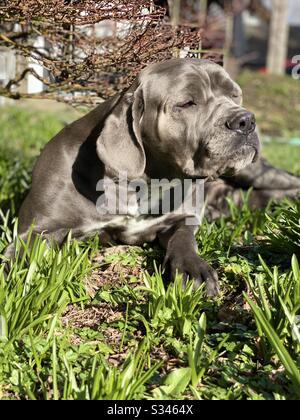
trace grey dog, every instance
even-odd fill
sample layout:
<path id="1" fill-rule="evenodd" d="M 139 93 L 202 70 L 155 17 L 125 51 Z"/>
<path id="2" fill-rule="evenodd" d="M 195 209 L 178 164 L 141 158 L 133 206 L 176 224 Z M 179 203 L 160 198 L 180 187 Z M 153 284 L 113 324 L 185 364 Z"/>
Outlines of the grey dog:
<path id="1" fill-rule="evenodd" d="M 103 243 L 119 242 L 134 245 L 158 239 L 166 251 L 165 264 L 169 266 L 173 277 L 177 272 L 195 280 L 196 287 L 205 280 L 208 297 L 219 293 L 217 272 L 199 257 L 195 237 L 198 223 L 186 223 L 186 218 L 191 214 L 176 214 L 172 211 L 166 214 L 144 215 L 131 210 L 121 216 L 116 214 L 104 214 L 98 211 L 96 206 L 99 196 L 97 185 L 100 179 L 109 179 L 116 183 L 120 174 L 126 174 L 128 180 L 141 178 L 148 182 L 153 179 L 203 180 L 206 194 L 207 211 L 213 218 L 226 210 L 226 196 L 230 194 L 236 202 L 240 201 L 240 189 L 253 188 L 251 206 L 263 206 L 271 198 L 295 197 L 300 195 L 300 180 L 284 171 L 277 170 L 260 158 L 260 148 L 254 115 L 242 107 L 242 90 L 228 75 L 223 68 L 209 61 L 192 59 L 175 59 L 148 66 L 128 90 L 109 99 L 85 116 L 65 128 L 47 144 L 38 160 L 33 173 L 32 187 L 21 208 L 19 216 L 19 232 L 25 240 L 33 223 L 34 235 L 41 234 L 51 242 L 61 245 L 72 230 L 73 237 L 82 238 L 98 233 Z M 11 258 L 14 250 L 10 245 L 5 254 Z"/>

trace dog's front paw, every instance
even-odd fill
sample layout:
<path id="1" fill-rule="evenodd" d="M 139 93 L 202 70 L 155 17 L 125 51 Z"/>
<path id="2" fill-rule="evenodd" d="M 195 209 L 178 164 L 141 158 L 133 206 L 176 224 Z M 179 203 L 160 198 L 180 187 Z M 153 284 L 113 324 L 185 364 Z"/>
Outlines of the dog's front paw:
<path id="1" fill-rule="evenodd" d="M 194 280 L 194 288 L 197 289 L 204 281 L 206 284 L 206 294 L 209 298 L 215 296 L 219 294 L 219 285 L 217 272 L 208 264 L 203 260 L 195 253 L 188 254 L 182 253 L 177 253 L 174 255 L 170 255 L 166 257 L 166 262 L 169 264 L 172 278 L 174 279 L 177 273 L 182 275 L 185 282 L 188 278 Z"/>

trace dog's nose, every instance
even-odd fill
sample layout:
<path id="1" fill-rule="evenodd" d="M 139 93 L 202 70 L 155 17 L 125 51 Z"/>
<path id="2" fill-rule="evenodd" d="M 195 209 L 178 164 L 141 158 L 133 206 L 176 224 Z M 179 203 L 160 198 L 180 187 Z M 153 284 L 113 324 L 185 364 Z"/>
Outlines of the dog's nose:
<path id="1" fill-rule="evenodd" d="M 255 130 L 256 126 L 256 122 L 254 114 L 253 114 L 249 112 L 245 112 L 245 113 L 234 118 L 226 122 L 226 125 L 230 130 L 245 134 L 249 134 L 253 132 Z"/>

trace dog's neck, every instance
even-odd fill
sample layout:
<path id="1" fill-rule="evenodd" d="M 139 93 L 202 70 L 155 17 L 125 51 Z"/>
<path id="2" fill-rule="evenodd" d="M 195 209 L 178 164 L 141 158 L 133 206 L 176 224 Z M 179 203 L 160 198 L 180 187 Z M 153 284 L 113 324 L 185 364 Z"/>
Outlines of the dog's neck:
<path id="1" fill-rule="evenodd" d="M 183 179 L 185 178 L 181 168 L 177 167 L 175 163 L 171 161 L 170 156 L 160 152 L 151 150 L 147 145 L 145 145 L 146 163 L 145 172 L 145 176 L 149 179 L 166 179 L 170 180 L 175 179 Z"/>

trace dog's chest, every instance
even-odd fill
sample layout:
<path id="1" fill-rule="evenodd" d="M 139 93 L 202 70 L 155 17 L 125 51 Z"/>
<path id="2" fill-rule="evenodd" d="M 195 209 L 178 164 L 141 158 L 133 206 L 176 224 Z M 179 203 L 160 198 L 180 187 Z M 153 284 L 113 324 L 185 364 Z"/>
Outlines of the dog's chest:
<path id="1" fill-rule="evenodd" d="M 169 227 L 171 224 L 170 219 L 170 215 L 164 215 L 160 217 L 142 216 L 137 217 L 127 216 L 121 221 L 121 225 L 117 226 L 117 229 L 116 229 L 118 240 L 127 244 L 141 244 L 145 242 L 149 242 L 153 241 L 156 237 L 158 232 Z"/>
<path id="2" fill-rule="evenodd" d="M 159 232 L 165 231 L 183 219 L 187 216 L 186 212 L 181 208 L 183 204 L 182 187 L 179 182 L 175 183 L 167 182 L 160 184 L 149 185 L 145 183 L 131 185 L 129 188 L 127 184 L 115 184 L 107 181 L 103 185 L 104 194 L 101 195 L 97 203 L 97 218 L 85 224 L 84 231 L 89 234 L 99 232 L 104 232 L 106 236 L 110 236 L 112 241 L 119 241 L 130 245 L 153 241 Z M 174 200 L 176 188 L 180 187 L 177 200 Z M 177 203 L 175 207 L 174 202 Z"/>
<path id="3" fill-rule="evenodd" d="M 175 219 L 178 220 L 182 218 L 182 216 L 172 214 L 168 214 L 157 217 L 147 216 L 141 216 L 135 217 L 130 215 L 122 216 L 114 216 L 109 220 L 95 223 L 91 223 L 85 226 L 84 231 L 85 234 L 100 233 L 105 233 L 113 241 L 118 241 L 130 245 L 139 245 L 144 243 L 153 241 L 159 232 L 163 231 L 171 227 L 174 223 Z"/>

